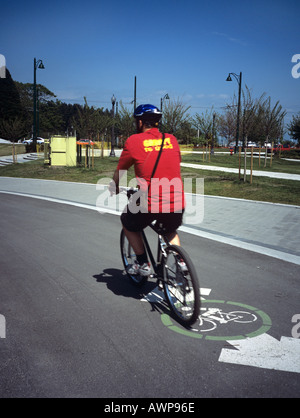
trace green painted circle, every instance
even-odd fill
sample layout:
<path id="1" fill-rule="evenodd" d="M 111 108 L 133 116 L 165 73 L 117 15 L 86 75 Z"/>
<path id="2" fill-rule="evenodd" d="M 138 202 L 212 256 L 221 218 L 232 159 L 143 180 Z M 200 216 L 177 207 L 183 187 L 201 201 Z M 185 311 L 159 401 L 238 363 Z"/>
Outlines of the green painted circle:
<path id="1" fill-rule="evenodd" d="M 182 335 L 198 339 L 204 339 L 214 341 L 220 341 L 239 340 L 243 339 L 256 337 L 267 332 L 271 328 L 272 324 L 271 319 L 268 314 L 257 308 L 242 303 L 220 300 L 202 300 L 202 304 L 208 303 L 212 303 L 229 305 L 233 305 L 236 307 L 243 308 L 248 310 L 260 317 L 262 321 L 262 325 L 255 331 L 247 334 L 242 335 L 228 336 L 216 336 L 200 334 L 190 330 L 181 327 L 173 323 L 171 318 L 166 314 L 162 314 L 161 317 L 162 323 L 169 328 L 169 329 Z"/>

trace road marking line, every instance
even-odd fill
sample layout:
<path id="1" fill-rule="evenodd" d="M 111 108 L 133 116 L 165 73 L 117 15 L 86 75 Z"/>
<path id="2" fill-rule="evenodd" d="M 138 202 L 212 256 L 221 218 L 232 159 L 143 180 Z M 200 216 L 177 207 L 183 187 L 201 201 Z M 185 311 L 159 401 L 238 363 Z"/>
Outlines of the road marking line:
<path id="1" fill-rule="evenodd" d="M 230 349 L 224 348 L 222 349 L 219 360 L 221 362 L 256 367 L 266 369 L 271 369 L 281 371 L 300 373 L 300 339 L 296 339 L 288 337 L 281 337 L 280 341 L 267 334 L 263 334 L 253 338 L 247 338 L 243 340 L 229 341 L 227 342 L 235 347 Z"/>

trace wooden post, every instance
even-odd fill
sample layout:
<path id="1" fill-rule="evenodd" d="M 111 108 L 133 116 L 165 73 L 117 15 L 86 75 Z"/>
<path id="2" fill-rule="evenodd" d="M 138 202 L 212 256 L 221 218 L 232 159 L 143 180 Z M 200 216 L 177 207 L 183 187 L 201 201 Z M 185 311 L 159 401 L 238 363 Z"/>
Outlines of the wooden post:
<path id="1" fill-rule="evenodd" d="M 247 162 L 246 158 L 247 160 L 247 149 L 245 146 L 244 151 L 244 182 L 246 182 L 246 174 Z"/>
<path id="2" fill-rule="evenodd" d="M 260 166 L 261 152 L 261 144 L 259 144 L 259 168 Z"/>
<path id="3" fill-rule="evenodd" d="M 268 140 L 268 136 L 266 140 L 265 151 L 265 155 L 264 168 L 266 168 L 267 162 L 267 156 L 268 150 L 267 146 L 268 142 L 267 143 Z"/>
<path id="4" fill-rule="evenodd" d="M 251 171 L 250 180 L 250 184 L 252 184 L 252 180 L 253 166 L 253 145 L 251 148 Z"/>
<path id="5" fill-rule="evenodd" d="M 241 177 L 241 145 L 239 148 L 239 181 Z"/>
<path id="6" fill-rule="evenodd" d="M 13 141 L 12 149 L 12 153 L 13 163 L 17 162 L 15 160 L 15 144 Z"/>
<path id="7" fill-rule="evenodd" d="M 270 163 L 270 167 L 272 167 L 272 159 L 273 155 L 274 141 L 272 141 L 271 156 Z"/>

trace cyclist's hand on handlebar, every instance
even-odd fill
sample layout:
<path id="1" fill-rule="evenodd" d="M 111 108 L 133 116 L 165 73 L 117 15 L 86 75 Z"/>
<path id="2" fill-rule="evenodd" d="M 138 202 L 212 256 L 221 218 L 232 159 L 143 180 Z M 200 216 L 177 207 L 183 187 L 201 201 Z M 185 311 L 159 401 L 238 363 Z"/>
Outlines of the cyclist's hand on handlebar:
<path id="1" fill-rule="evenodd" d="M 119 186 L 116 185 L 115 181 L 112 180 L 109 184 L 108 188 L 110 192 L 111 196 L 115 194 L 119 194 L 120 190 L 119 191 Z"/>

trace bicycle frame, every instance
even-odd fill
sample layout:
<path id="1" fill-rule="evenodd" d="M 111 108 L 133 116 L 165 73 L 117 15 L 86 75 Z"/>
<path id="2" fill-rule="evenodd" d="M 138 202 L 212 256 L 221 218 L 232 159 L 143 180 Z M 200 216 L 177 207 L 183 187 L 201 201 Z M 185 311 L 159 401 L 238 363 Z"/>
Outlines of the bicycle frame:
<path id="1" fill-rule="evenodd" d="M 152 230 L 158 234 L 157 245 L 157 260 L 155 260 L 145 233 L 143 229 L 142 234 L 142 236 L 146 251 L 148 255 L 154 271 L 156 273 L 153 276 L 161 280 L 163 280 L 163 275 L 161 269 L 161 262 L 162 256 L 165 256 L 166 254 L 164 250 L 164 247 L 166 247 L 170 244 L 166 237 L 160 234 L 159 233 L 156 227 L 156 225 L 150 224 L 149 226 Z"/>
<path id="2" fill-rule="evenodd" d="M 160 268 L 161 266 L 161 261 L 162 255 L 166 255 L 163 248 L 169 246 L 170 244 L 167 238 L 160 233 L 160 229 L 156 225 L 156 223 L 148 225 L 152 230 L 158 234 L 157 262 L 155 260 L 149 244 L 146 236 L 144 230 L 142 232 L 142 236 L 145 248 L 148 255 L 154 271 L 156 273 L 151 277 L 155 277 L 163 281 L 163 275 Z M 129 201 L 134 193 L 138 191 L 138 189 L 132 189 L 134 188 L 128 189 L 120 186 L 120 192 L 125 192 Z"/>

